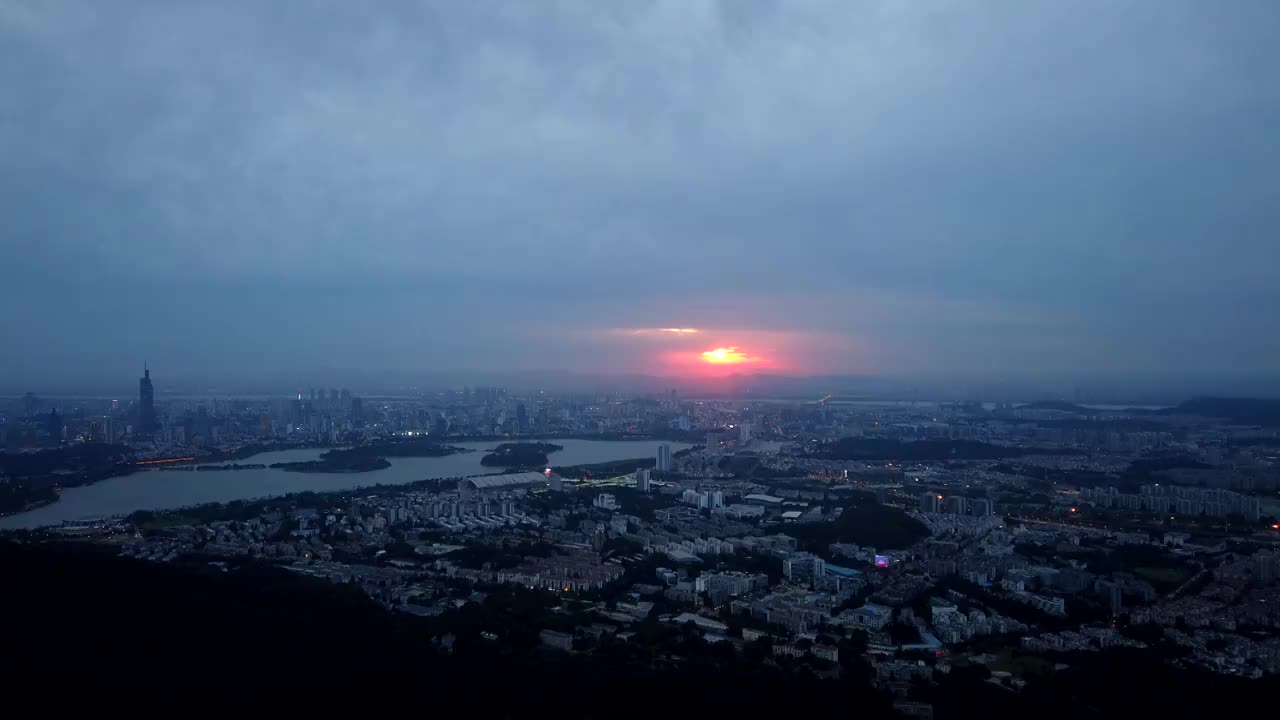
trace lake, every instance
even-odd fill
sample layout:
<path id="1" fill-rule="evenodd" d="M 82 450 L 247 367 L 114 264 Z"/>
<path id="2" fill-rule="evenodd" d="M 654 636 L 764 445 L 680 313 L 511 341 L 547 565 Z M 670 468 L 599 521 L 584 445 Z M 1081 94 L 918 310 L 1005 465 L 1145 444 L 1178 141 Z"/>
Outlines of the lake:
<path id="1" fill-rule="evenodd" d="M 63 490 L 58 502 L 23 513 L 0 518 L 0 529 L 34 528 L 83 519 L 125 514 L 141 509 L 162 510 L 216 502 L 269 497 L 304 491 L 329 492 L 381 484 L 386 485 L 405 484 L 426 479 L 461 477 L 499 472 L 503 469 L 482 466 L 480 462 L 486 451 L 498 445 L 498 441 L 450 443 L 477 451 L 440 457 L 412 458 L 389 458 L 392 467 L 359 474 L 300 473 L 269 469 L 211 472 L 167 470 L 145 471 Z M 569 439 L 548 441 L 565 447 L 550 456 L 553 465 L 578 465 L 654 456 L 661 441 L 600 441 Z M 263 453 L 235 461 L 240 464 L 264 464 L 316 460 L 324 449 L 299 449 Z M 673 452 L 691 447 L 688 443 L 669 442 Z"/>

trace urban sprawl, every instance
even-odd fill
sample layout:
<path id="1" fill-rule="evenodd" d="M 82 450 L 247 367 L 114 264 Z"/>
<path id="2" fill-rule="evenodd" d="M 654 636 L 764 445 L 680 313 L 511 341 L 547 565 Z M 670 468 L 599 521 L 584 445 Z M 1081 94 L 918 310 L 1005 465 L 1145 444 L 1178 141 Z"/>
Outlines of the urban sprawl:
<path id="1" fill-rule="evenodd" d="M 112 544 L 123 555 L 155 562 L 212 564 L 233 571 L 241 562 L 273 563 L 292 572 L 357 587 L 388 609 L 440 622 L 435 646 L 447 653 L 459 639 L 447 620 L 468 605 L 484 607 L 500 594 L 535 593 L 554 609 L 536 631 L 543 652 L 593 653 L 621 645 L 650 644 L 654 662 L 679 663 L 663 646 L 664 631 L 827 676 L 868 667 L 876 684 L 901 694 L 962 666 L 982 665 L 995 683 L 1016 692 L 1041 663 L 1118 646 L 1179 648 L 1167 662 L 1250 678 L 1280 671 L 1280 461 L 1276 428 L 1200 407 L 1102 408 L 1063 402 L 1019 403 L 700 399 L 671 392 L 644 396 L 526 393 L 486 387 L 391 398 L 317 389 L 273 399 L 168 399 L 158 405 L 147 372 L 136 400 L 45 401 L 31 395 L 12 401 L 2 429 L 12 459 L 100 446 L 118 448 L 111 466 L 233 469 L 257 451 L 285 448 L 451 448 L 451 443 L 484 440 L 547 456 L 536 464 L 516 460 L 467 477 L 118 516 L 11 534 L 17 539 Z M 34 506 L 79 482 L 111 481 L 79 467 L 29 471 L 12 461 L 0 470 L 0 488 L 32 494 Z M 556 464 L 556 439 L 657 440 L 657 453 L 571 468 Z"/>

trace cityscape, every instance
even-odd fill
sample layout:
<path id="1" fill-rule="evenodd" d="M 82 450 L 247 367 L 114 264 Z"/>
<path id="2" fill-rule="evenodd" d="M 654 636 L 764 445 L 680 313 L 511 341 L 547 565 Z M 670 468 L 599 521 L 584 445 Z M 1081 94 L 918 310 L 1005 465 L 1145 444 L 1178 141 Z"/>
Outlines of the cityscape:
<path id="1" fill-rule="evenodd" d="M 524 652 L 640 658 L 678 669 L 689 642 L 704 644 L 711 656 L 738 657 L 833 680 L 856 673 L 906 714 L 927 712 L 943 678 L 963 672 L 1012 694 L 1043 680 L 1047 669 L 1118 649 L 1151 652 L 1172 667 L 1228 678 L 1264 678 L 1280 668 L 1280 401 L 1201 398 L 1166 407 L 1075 404 L 1064 400 L 932 402 L 866 398 L 694 398 L 673 390 L 655 395 L 558 394 L 493 386 L 462 387 L 401 397 L 370 397 L 346 388 L 314 388 L 274 398 L 165 398 L 147 367 L 134 398 L 44 400 L 30 392 L 0 409 L 7 449 L 0 470 L 8 538 L 22 543 L 92 545 L 140 562 L 230 572 L 251 562 L 360 591 L 372 604 L 430 627 L 432 652 L 508 643 Z M 100 514 L 72 497 L 94 487 L 103 509 L 135 482 L 184 476 L 199 487 L 243 475 L 267 489 L 273 476 L 301 482 L 270 498 L 232 484 L 218 503 L 182 502 Z M 488 614 L 526 595 L 521 626 Z M 467 607 L 480 615 L 466 638 L 450 621 Z"/>
<path id="2" fill-rule="evenodd" d="M 276 697 L 294 711 L 445 714 L 466 717 L 1018 718 L 1233 718 L 1266 714 L 1280 695 L 1280 117 L 1280 4 L 1273 0 L 985 0 L 390 0 L 350 2 L 0 0 L 0 675 L 15 698 L 70 688 L 69 700 Z"/>

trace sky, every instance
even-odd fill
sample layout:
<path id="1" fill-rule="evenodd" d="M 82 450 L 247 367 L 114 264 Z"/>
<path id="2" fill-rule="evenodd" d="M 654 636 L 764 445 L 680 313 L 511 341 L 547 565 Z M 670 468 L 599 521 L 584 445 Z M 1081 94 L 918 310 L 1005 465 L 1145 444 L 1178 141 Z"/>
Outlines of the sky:
<path id="1" fill-rule="evenodd" d="M 1280 43 L 1280 5 L 1272 0 L 990 0 L 634 0 L 296 2 L 145 0 L 0 0 L 0 338 L 0 383 L 15 387 L 136 374 L 144 360 L 171 373 L 246 374 L 304 368 L 491 372 L 525 370 L 691 375 L 743 372 L 949 377 L 1054 374 L 1257 374 L 1280 370 Z M 718 347 L 740 362 L 713 362 Z"/>

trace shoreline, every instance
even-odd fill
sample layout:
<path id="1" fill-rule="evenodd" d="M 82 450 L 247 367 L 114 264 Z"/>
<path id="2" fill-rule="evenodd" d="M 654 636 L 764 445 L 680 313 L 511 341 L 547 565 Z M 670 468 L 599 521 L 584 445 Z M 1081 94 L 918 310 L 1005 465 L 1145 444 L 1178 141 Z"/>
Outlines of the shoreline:
<path id="1" fill-rule="evenodd" d="M 216 465 L 205 465 L 206 469 L 200 470 L 201 462 L 207 463 L 209 458 L 249 457 L 256 454 L 301 449 L 336 449 L 332 445 L 322 444 L 292 444 L 265 446 L 261 445 L 243 447 L 234 452 L 202 456 L 199 461 L 194 460 L 179 464 L 143 466 L 122 463 L 106 472 L 99 472 L 91 480 L 63 485 L 58 490 L 88 486 L 103 480 L 154 470 L 221 473 L 249 469 L 260 472 L 264 469 L 251 466 L 263 464 L 270 470 L 270 463 L 249 463 L 235 469 L 213 469 Z M 479 445 L 491 441 L 457 437 L 451 439 L 449 444 L 441 446 L 449 448 L 449 452 L 412 453 L 389 450 L 382 456 L 394 461 L 398 457 L 409 459 L 416 457 L 439 457 L 459 454 L 482 453 L 493 448 L 459 447 L 463 444 Z M 348 492 L 354 489 L 395 488 L 411 487 L 421 483 L 435 483 L 435 478 L 421 478 L 405 483 L 364 485 L 355 477 L 380 469 L 371 467 L 355 471 L 334 469 L 326 471 L 315 470 L 315 474 L 338 474 L 352 476 L 352 486 L 337 492 Z M 607 443 L 653 442 L 652 438 L 638 438 L 630 435 L 626 441 L 597 436 L 574 438 L 551 438 L 589 443 Z M 28 505 L 22 509 L 0 513 L 0 518 L 6 519 L 22 516 L 61 501 L 61 497 L 54 497 L 37 504 Z M 475 474 L 481 475 L 511 472 L 512 468 L 481 466 L 473 472 L 460 475 L 449 475 L 450 478 L 466 477 Z M 215 502 L 225 503 L 256 500 L 286 496 L 293 493 L 285 493 L 281 495 L 255 495 Z M 84 517 L 98 519 L 124 515 L 107 511 L 99 514 L 86 513 Z M 54 521 L 39 527 L 55 527 L 64 522 L 75 524 L 77 520 L 72 518 L 64 521 Z M 145 508 L 135 507 L 129 509 L 129 514 Z M 298 474 L 314 474 L 304 470 Z M 342 445 L 339 449 L 353 449 Z M 376 450 L 388 450 L 384 446 Z M 12 530 L 22 529 L 16 526 Z M 553 456 L 550 461 L 556 462 Z"/>
<path id="2" fill-rule="evenodd" d="M 42 486 L 52 489 L 55 496 L 34 501 L 19 510 L 0 511 L 0 519 L 22 515 L 59 502 L 62 490 L 90 486 L 103 481 L 149 471 L 197 471 L 200 464 L 231 462 L 270 452 L 315 448 L 323 450 L 331 450 L 339 447 L 330 444 L 290 443 L 265 445 L 250 443 L 230 451 L 219 451 L 196 456 L 182 462 L 147 464 L 154 461 L 139 461 L 135 459 L 85 471 L 69 482 L 57 482 Z M 48 476 L 39 476 L 38 479 L 47 479 Z"/>

